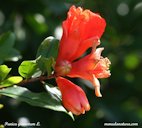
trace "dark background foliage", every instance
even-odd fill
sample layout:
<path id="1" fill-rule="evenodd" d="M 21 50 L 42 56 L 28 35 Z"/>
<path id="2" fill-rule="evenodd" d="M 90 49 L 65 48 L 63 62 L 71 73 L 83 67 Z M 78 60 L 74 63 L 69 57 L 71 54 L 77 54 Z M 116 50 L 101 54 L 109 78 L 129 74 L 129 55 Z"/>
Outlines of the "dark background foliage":
<path id="1" fill-rule="evenodd" d="M 142 96 L 141 78 L 142 68 L 142 1 L 140 0 L 78 0 L 68 0 L 64 1 L 58 0 L 4 0 L 0 5 L 0 34 L 5 32 L 10 31 L 14 32 L 16 36 L 16 42 L 15 46 L 20 52 L 23 58 L 17 62 L 3 62 L 13 68 L 11 74 L 18 74 L 17 69 L 20 63 L 24 60 L 28 60 L 35 59 L 36 52 L 38 47 L 44 38 L 48 36 L 55 35 L 55 30 L 60 26 L 62 22 L 66 17 L 68 9 L 71 5 L 81 6 L 84 8 L 88 8 L 94 12 L 98 12 L 101 16 L 105 18 L 107 23 L 106 31 L 101 39 L 101 46 L 105 47 L 103 54 L 103 56 L 108 56 L 112 62 L 111 69 L 111 76 L 109 79 L 105 79 L 101 80 L 101 88 L 103 96 L 102 98 L 95 98 L 94 91 L 85 86 L 85 82 L 77 79 L 75 81 L 78 85 L 82 86 L 86 93 L 91 105 L 91 110 L 84 115 L 78 116 L 74 118 L 77 119 L 73 122 L 71 118 L 65 114 L 60 112 L 56 112 L 43 108 L 33 107 L 25 103 L 18 102 L 10 98 L 2 97 L 0 99 L 0 103 L 4 105 L 4 109 L 0 109 L 0 125 L 7 121 L 8 122 L 18 122 L 19 119 L 26 119 L 32 122 L 40 122 L 42 128 L 102 128 L 105 122 L 135 122 L 139 123 L 139 127 L 142 126 L 142 100 L 140 100 Z M 25 85 L 29 88 L 34 91 L 39 92 L 44 90 L 38 82 L 33 84 Z"/>

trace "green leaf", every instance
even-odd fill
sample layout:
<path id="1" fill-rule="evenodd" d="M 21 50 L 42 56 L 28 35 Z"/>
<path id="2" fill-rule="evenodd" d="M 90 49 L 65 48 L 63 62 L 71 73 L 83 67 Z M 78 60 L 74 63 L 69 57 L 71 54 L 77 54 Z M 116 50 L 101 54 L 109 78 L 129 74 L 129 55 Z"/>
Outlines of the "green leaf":
<path id="1" fill-rule="evenodd" d="M 22 58 L 19 51 L 13 48 L 11 48 L 10 53 L 6 58 L 7 61 L 11 61 L 15 62 Z"/>
<path id="2" fill-rule="evenodd" d="M 37 60 L 37 62 L 38 66 L 43 73 L 47 72 L 49 77 L 50 74 L 51 75 L 53 64 L 55 63 L 54 58 L 48 58 L 40 56 Z"/>
<path id="3" fill-rule="evenodd" d="M 46 31 L 47 33 L 48 28 L 46 22 L 44 21 L 44 17 L 40 14 L 34 14 L 36 15 L 29 14 L 27 16 L 26 14 L 26 18 L 25 16 L 27 23 L 28 21 L 28 23 L 36 33 L 41 34 L 45 33 Z"/>
<path id="4" fill-rule="evenodd" d="M 0 83 L 0 87 L 6 87 L 16 84 L 20 83 L 23 79 L 21 76 L 11 76 L 13 77 L 9 77 L 9 78 L 5 80 Z"/>
<path id="5" fill-rule="evenodd" d="M 26 88 L 22 87 L 14 86 L 15 87 L 11 87 L 0 90 L 0 94 L 3 95 L 13 98 L 17 100 L 19 100 L 27 103 L 31 105 L 40 107 L 50 109 L 56 111 L 64 112 L 68 114 L 68 113 L 64 107 L 62 106 L 61 101 L 61 100 L 50 93 L 49 92 L 45 93 L 34 93 L 30 91 Z"/>
<path id="6" fill-rule="evenodd" d="M 36 78 L 41 76 L 42 74 L 41 70 L 37 70 L 32 76 L 32 78 Z"/>
<path id="7" fill-rule="evenodd" d="M 44 84 L 46 85 L 44 85 L 47 92 L 51 94 L 49 95 L 53 95 L 52 96 L 57 98 L 58 100 L 62 101 L 60 89 L 59 91 L 58 87 L 54 87 L 53 85 L 46 83 Z M 65 112 L 74 120 L 75 120 L 73 114 L 70 112 Z"/>
<path id="8" fill-rule="evenodd" d="M 7 76 L 11 70 L 11 68 L 9 68 L 5 65 L 0 65 L 0 82 L 4 80 Z"/>
<path id="9" fill-rule="evenodd" d="M 52 95 L 55 95 L 53 96 L 57 97 L 58 100 L 59 98 L 60 102 L 62 100 L 61 95 L 61 94 L 60 90 L 56 87 L 52 86 L 54 85 L 48 84 L 47 83 L 43 86 L 45 86 L 46 91 Z"/>
<path id="10" fill-rule="evenodd" d="M 35 61 L 23 61 L 19 67 L 18 70 L 20 75 L 25 78 L 30 78 L 37 70 L 37 65 Z"/>
<path id="11" fill-rule="evenodd" d="M 4 47 L 2 48 L 7 47 L 9 48 L 13 46 L 15 41 L 15 36 L 12 32 L 8 32 L 3 34 L 0 36 L 0 47 Z"/>
<path id="12" fill-rule="evenodd" d="M 47 37 L 41 44 L 38 49 L 36 57 L 37 55 L 37 57 L 42 56 L 48 58 L 49 58 L 51 57 L 56 58 L 58 53 L 58 49 L 59 41 L 53 37 Z"/>
<path id="13" fill-rule="evenodd" d="M 17 61 L 20 57 L 19 51 L 18 53 L 17 50 L 13 48 L 15 41 L 15 36 L 12 32 L 8 32 L 3 34 L 0 36 L 0 64 L 7 60 L 11 60 L 11 58 L 19 56 L 18 57 Z"/>

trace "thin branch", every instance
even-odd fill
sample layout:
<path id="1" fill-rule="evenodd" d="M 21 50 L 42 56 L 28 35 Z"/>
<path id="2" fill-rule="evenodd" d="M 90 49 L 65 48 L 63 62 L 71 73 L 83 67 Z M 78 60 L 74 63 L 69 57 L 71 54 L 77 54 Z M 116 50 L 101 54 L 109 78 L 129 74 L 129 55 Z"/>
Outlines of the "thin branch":
<path id="1" fill-rule="evenodd" d="M 53 78 L 55 78 L 55 75 L 54 74 L 50 76 L 41 76 L 36 78 L 26 79 L 17 84 L 18 85 L 24 85 L 25 84 L 34 82 L 39 81 L 43 81 Z"/>
<path id="2" fill-rule="evenodd" d="M 50 76 L 41 76 L 36 78 L 26 79 L 21 81 L 20 83 L 16 84 L 17 85 L 23 85 L 34 82 L 39 81 L 42 83 L 46 80 L 50 79 L 55 78 L 55 74 L 54 74 Z M 5 88 L 8 86 L 0 85 L 0 89 Z"/>

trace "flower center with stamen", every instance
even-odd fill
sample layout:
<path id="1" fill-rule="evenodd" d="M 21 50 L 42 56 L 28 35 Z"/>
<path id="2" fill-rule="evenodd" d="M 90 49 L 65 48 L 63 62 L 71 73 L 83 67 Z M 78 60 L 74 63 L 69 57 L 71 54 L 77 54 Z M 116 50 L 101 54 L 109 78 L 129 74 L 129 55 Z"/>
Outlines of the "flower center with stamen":
<path id="1" fill-rule="evenodd" d="M 66 60 L 63 61 L 62 61 L 55 67 L 55 71 L 57 76 L 66 76 L 71 70 L 72 66 L 70 62 Z"/>

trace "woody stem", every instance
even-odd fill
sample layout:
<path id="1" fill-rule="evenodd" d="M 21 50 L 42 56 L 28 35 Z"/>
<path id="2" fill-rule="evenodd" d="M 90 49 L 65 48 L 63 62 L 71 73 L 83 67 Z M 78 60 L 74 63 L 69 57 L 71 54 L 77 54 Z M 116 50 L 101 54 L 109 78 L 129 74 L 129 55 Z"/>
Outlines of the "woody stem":
<path id="1" fill-rule="evenodd" d="M 24 85 L 25 84 L 34 82 L 39 81 L 44 81 L 55 77 L 54 73 L 53 75 L 49 76 L 41 76 L 36 78 L 26 79 L 17 84 L 18 85 Z"/>

